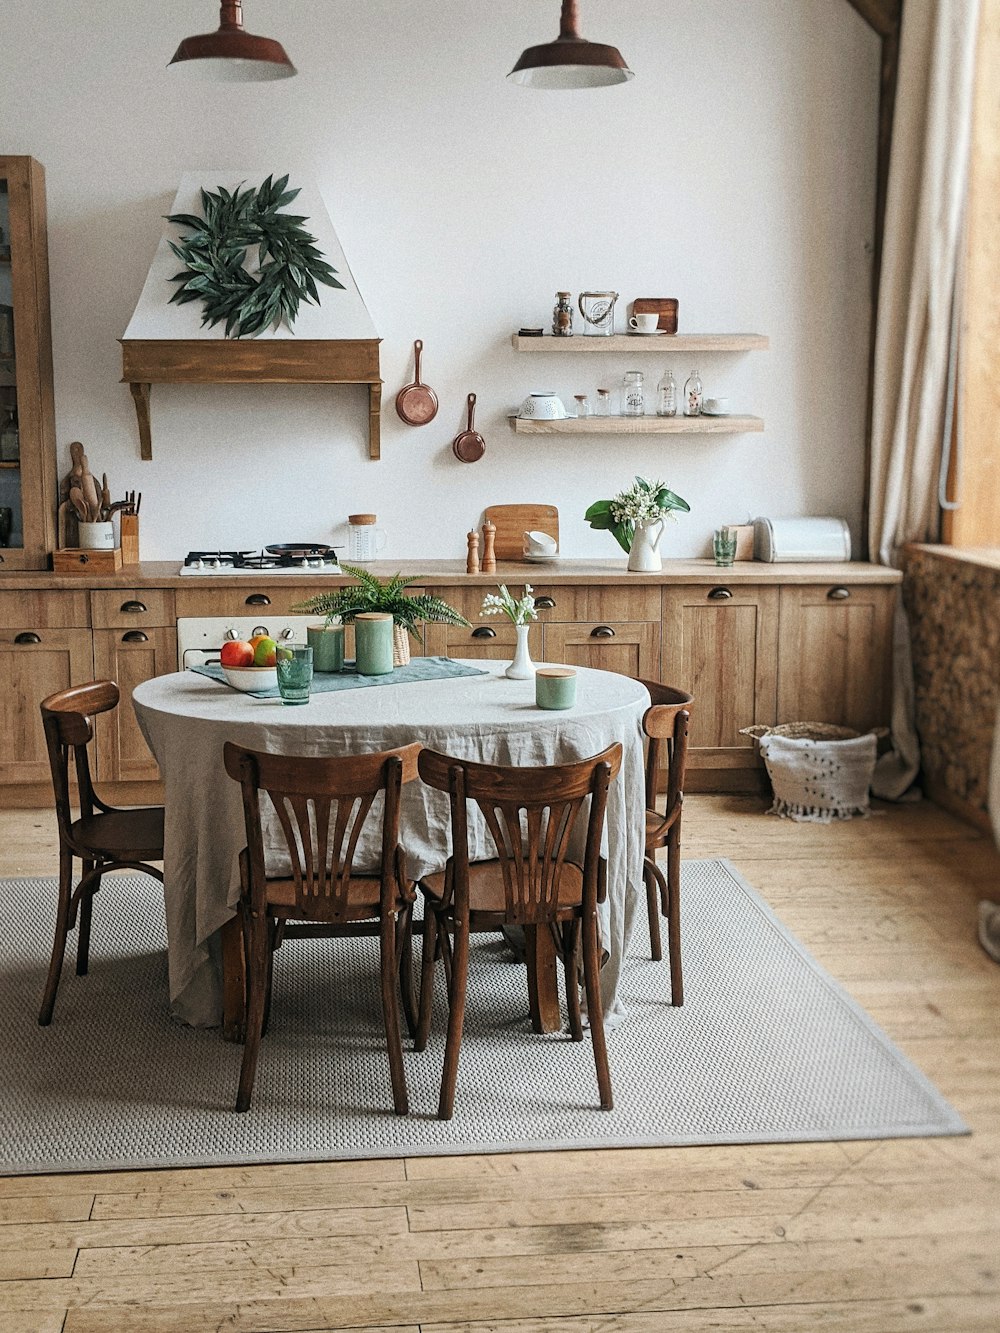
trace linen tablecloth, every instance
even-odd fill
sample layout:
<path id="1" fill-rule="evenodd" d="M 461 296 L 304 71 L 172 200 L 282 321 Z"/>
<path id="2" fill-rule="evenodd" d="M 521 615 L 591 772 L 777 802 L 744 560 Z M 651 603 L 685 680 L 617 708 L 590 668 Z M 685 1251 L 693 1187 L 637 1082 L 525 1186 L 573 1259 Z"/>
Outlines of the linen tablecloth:
<path id="1" fill-rule="evenodd" d="M 132 694 L 137 719 L 166 783 L 165 896 L 171 1009 L 177 1019 L 198 1026 L 218 1025 L 223 1011 L 219 929 L 233 916 L 239 897 L 238 856 L 246 841 L 240 788 L 225 772 L 222 749 L 227 739 L 249 748 L 291 755 L 339 755 L 392 748 L 415 742 L 455 756 L 505 765 L 544 765 L 568 763 L 595 755 L 618 740 L 623 746 L 622 771 L 609 790 L 605 839 L 608 862 L 608 896 L 601 915 L 602 946 L 609 956 L 601 974 L 605 1017 L 619 1017 L 618 980 L 642 886 L 644 819 L 644 754 L 641 719 L 650 699 L 644 686 L 621 674 L 578 668 L 578 704 L 566 711 L 541 711 L 534 704 L 534 681 L 507 680 L 502 663 L 476 662 L 486 675 L 315 695 L 306 706 L 287 707 L 278 699 L 254 699 L 190 671 L 161 676 L 140 684 Z M 442 869 L 451 845 L 448 797 L 416 780 L 402 789 L 401 838 L 414 877 Z M 474 859 L 490 859 L 496 852 L 481 820 L 470 821 L 470 848 Z M 377 868 L 380 855 L 374 825 L 360 843 L 356 865 Z M 275 862 L 282 844 L 272 812 L 271 828 L 264 828 L 269 873 L 282 870 Z"/>

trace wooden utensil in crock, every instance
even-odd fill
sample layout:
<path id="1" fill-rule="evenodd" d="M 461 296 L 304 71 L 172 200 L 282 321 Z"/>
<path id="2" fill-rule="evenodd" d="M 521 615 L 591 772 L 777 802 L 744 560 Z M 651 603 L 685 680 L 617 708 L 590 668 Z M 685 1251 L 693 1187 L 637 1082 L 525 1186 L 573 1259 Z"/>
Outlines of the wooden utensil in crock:
<path id="1" fill-rule="evenodd" d="M 414 344 L 415 364 L 415 380 L 399 391 L 396 398 L 396 409 L 399 416 L 405 423 L 414 426 L 421 426 L 429 423 L 437 415 L 439 403 L 436 394 L 428 385 L 421 383 L 420 376 L 421 356 L 423 348 L 422 340 L 416 340 Z"/>
<path id="2" fill-rule="evenodd" d="M 475 393 L 468 393 L 468 419 L 467 428 L 456 436 L 452 446 L 455 456 L 461 461 L 469 463 L 477 461 L 482 458 L 486 447 L 484 439 L 474 428 L 474 419 L 477 397 Z"/>

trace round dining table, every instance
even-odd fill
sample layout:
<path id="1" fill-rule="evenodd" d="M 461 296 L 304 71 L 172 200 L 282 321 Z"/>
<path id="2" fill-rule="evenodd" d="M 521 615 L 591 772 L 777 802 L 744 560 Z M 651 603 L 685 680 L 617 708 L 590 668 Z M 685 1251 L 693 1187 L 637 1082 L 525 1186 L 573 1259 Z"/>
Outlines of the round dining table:
<path id="1" fill-rule="evenodd" d="M 638 902 L 643 899 L 644 749 L 641 719 L 650 701 L 646 688 L 626 675 L 578 667 L 577 702 L 569 710 L 541 710 L 536 706 L 534 680 L 507 679 L 503 663 L 479 661 L 462 664 L 475 674 L 314 693 L 306 705 L 285 706 L 280 698 L 257 698 L 190 670 L 148 679 L 133 691 L 137 720 L 160 768 L 165 787 L 164 885 L 171 1013 L 181 1021 L 198 1026 L 222 1026 L 238 1037 L 240 1019 L 223 1012 L 243 1002 L 241 984 L 225 978 L 225 970 L 242 963 L 236 917 L 240 891 L 238 857 L 246 841 L 241 789 L 224 771 L 224 742 L 286 755 L 335 756 L 383 750 L 415 742 L 448 754 L 487 763 L 521 766 L 562 764 L 587 758 L 620 741 L 623 751 L 621 770 L 609 789 L 604 846 L 607 863 L 607 897 L 601 909 L 602 997 L 606 1020 L 621 1017 L 618 981 Z M 448 797 L 416 780 L 404 787 L 400 813 L 400 840 L 414 878 L 442 869 L 451 849 Z M 275 817 L 264 828 L 268 873 L 282 874 L 283 841 Z M 485 861 L 496 855 L 482 820 L 471 819 L 469 831 L 471 856 Z M 370 844 L 360 843 L 355 864 L 379 866 L 379 830 L 365 828 Z"/>

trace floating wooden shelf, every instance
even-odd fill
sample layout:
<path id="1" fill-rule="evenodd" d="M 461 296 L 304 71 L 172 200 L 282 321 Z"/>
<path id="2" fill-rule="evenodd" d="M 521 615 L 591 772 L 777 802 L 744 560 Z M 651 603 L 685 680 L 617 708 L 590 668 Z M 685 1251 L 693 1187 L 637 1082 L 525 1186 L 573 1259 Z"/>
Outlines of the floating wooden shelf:
<path id="1" fill-rule="evenodd" d="M 382 383 L 379 364 L 379 338 L 366 339 L 170 340 L 122 340 L 123 382 L 128 383 L 136 405 L 142 459 L 152 459 L 150 396 L 152 384 L 306 384 L 367 384 L 369 391 L 369 458 L 380 458 L 380 422 Z"/>
<path id="2" fill-rule="evenodd" d="M 769 349 L 769 339 L 766 335 L 751 333 L 717 334 L 664 334 L 657 336 L 618 334 L 607 336 L 575 335 L 571 337 L 559 337 L 548 335 L 542 337 L 522 336 L 516 333 L 512 337 L 512 345 L 517 352 L 540 353 L 655 352 L 662 354 L 675 352 L 692 353 L 727 352 L 734 353 Z"/>
<path id="3" fill-rule="evenodd" d="M 754 416 L 733 415 L 725 417 L 661 417 L 655 416 L 633 417 L 593 417 L 543 421 L 509 417 L 510 424 L 516 434 L 544 435 L 603 434 L 649 435 L 656 434 L 733 434 L 755 433 L 764 431 L 764 419 Z"/>

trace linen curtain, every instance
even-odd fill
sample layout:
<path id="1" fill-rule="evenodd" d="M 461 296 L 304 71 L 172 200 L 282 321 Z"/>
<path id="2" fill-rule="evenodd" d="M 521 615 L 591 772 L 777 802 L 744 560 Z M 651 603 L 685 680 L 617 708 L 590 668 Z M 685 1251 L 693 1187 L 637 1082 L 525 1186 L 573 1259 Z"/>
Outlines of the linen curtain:
<path id="1" fill-rule="evenodd" d="M 904 0 L 876 332 L 870 477 L 869 546 L 873 560 L 897 566 L 904 543 L 937 540 L 939 533 L 938 484 L 945 439 L 952 427 L 948 401 L 954 401 L 957 336 L 961 320 L 965 205 L 967 190 L 979 0 Z M 893 748 L 879 760 L 872 788 L 877 796 L 899 798 L 914 781 L 919 767 L 919 749 L 914 720 L 914 693 L 909 627 L 903 608 L 898 609 L 894 629 Z"/>

